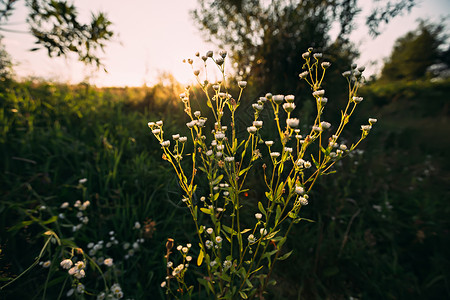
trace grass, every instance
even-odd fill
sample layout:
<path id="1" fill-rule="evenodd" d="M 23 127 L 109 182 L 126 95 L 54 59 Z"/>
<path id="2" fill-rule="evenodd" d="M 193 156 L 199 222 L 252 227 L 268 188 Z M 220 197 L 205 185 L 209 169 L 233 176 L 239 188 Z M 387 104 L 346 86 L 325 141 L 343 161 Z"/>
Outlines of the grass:
<path id="1" fill-rule="evenodd" d="M 143 299 L 163 298 L 163 290 L 158 287 L 165 277 L 164 254 L 166 238 L 173 237 L 179 243 L 189 242 L 193 233 L 189 214 L 181 203 L 175 177 L 161 158 L 159 145 L 153 140 L 146 123 L 164 116 L 165 128 L 177 132 L 185 123 L 177 103 L 160 99 L 177 99 L 178 90 L 175 84 L 138 89 L 97 89 L 86 85 L 70 86 L 41 82 L 9 83 L 0 86 L 0 250 L 0 285 L 4 284 L 27 269 L 39 254 L 46 240 L 44 225 L 57 232 L 61 239 L 86 250 L 88 243 L 111 240 L 110 230 L 119 244 L 101 250 L 96 256 L 113 257 L 115 269 L 101 268 L 109 285 L 117 281 L 121 286 L 126 298 Z M 300 223 L 294 229 L 285 251 L 294 250 L 294 255 L 277 266 L 274 277 L 279 283 L 269 291 L 268 299 L 347 299 L 351 297 L 362 299 L 441 299 L 450 297 L 450 258 L 447 250 L 450 245 L 448 198 L 449 162 L 446 155 L 448 147 L 448 97 L 449 83 L 411 82 L 392 85 L 370 85 L 364 91 L 365 99 L 358 116 L 378 117 L 379 122 L 364 145 L 365 151 L 338 167 L 352 170 L 345 173 L 332 174 L 320 181 L 320 187 L 311 197 L 310 205 L 302 211 L 304 217 L 314 219 L 315 223 Z M 50 269 L 37 265 L 16 281 L 0 291 L 0 299 L 59 299 L 71 288 L 67 273 L 57 267 L 65 251 L 59 251 L 57 245 L 52 244 L 44 250 L 41 261 L 53 260 Z M 64 211 L 66 220 L 52 218 L 62 212 L 60 204 L 67 201 L 73 206 L 76 200 L 90 200 L 91 205 L 84 214 L 89 217 L 89 223 L 76 232 L 65 225 L 79 223 L 75 209 Z M 99 292 L 103 290 L 103 280 L 99 271 L 89 266 L 82 281 L 88 291 Z M 256 173 L 251 181 L 247 206 L 257 204 L 259 180 Z M 139 239 L 144 239 L 132 256 L 124 246 Z M 365 119 L 353 121 L 355 133 Z M 80 178 L 87 178 L 86 184 L 79 185 Z M 141 223 L 141 229 L 134 229 L 135 222 Z M 41 221 L 32 221 L 31 216 Z"/>

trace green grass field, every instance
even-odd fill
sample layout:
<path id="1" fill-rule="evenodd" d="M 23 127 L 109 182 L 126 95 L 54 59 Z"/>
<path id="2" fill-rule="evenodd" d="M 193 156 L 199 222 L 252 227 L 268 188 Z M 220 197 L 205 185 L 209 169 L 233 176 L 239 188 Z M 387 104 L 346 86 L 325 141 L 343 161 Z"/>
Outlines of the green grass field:
<path id="1" fill-rule="evenodd" d="M 119 283 L 126 299 L 164 299 L 164 292 L 160 285 L 166 275 L 164 262 L 165 244 L 168 236 L 183 244 L 193 240 L 194 230 L 189 214 L 182 202 L 175 175 L 161 156 L 160 146 L 151 134 L 146 122 L 164 118 L 166 130 L 173 133 L 182 131 L 185 123 L 181 106 L 176 101 L 179 90 L 177 86 L 127 89 L 100 89 L 84 85 L 70 86 L 41 82 L 5 82 L 0 85 L 0 283 L 0 299 L 63 299 L 72 287 L 67 273 L 58 264 L 68 254 L 63 246 L 76 246 L 89 253 L 89 244 L 100 245 L 92 256 L 98 258 L 114 258 L 114 269 L 101 265 L 104 276 L 90 264 L 82 281 L 87 291 L 96 294 L 104 290 L 104 284 Z M 317 222 L 297 224 L 286 244 L 286 249 L 295 251 L 291 257 L 277 265 L 274 276 L 278 284 L 270 289 L 267 299 L 414 299 L 450 299 L 450 205 L 450 161 L 447 154 L 450 145 L 449 108 L 450 81 L 439 82 L 408 82 L 389 85 L 371 84 L 362 91 L 365 99 L 351 129 L 355 135 L 359 134 L 358 128 L 369 116 L 378 118 L 378 123 L 362 146 L 363 150 L 335 168 L 348 170 L 321 179 L 303 216 Z M 256 205 L 260 193 L 257 189 L 260 179 L 256 174 L 249 181 L 248 206 Z M 48 238 L 44 233 L 50 229 L 56 233 L 62 246 L 51 242 L 41 252 Z M 83 212 L 73 206 L 77 200 L 91 202 Z M 38 259 L 42 262 L 51 261 L 50 267 L 38 264 L 28 269 Z M 75 293 L 72 297 L 88 299 L 97 297 Z M 11 280 L 26 271 L 22 276 L 10 284 Z M 65 202 L 70 203 L 68 208 L 59 207 Z"/>

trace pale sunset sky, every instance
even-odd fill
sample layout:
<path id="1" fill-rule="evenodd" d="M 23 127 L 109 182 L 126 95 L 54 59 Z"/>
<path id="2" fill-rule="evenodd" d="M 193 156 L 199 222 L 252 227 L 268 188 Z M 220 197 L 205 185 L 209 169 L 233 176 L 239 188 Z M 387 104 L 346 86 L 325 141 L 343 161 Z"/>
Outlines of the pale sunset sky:
<path id="1" fill-rule="evenodd" d="M 24 33 L 0 32 L 4 36 L 3 43 L 15 62 L 15 72 L 18 77 L 36 76 L 61 82 L 76 83 L 85 80 L 98 86 L 141 86 L 145 83 L 151 85 L 157 82 L 161 73 L 170 72 L 182 83 L 190 82 L 192 78 L 191 70 L 181 62 L 183 58 L 193 57 L 196 51 L 203 53 L 209 50 L 219 51 L 218 47 L 204 42 L 202 36 L 188 12 L 196 7 L 196 0 L 133 0 L 129 1 L 107 0 L 77 0 L 73 2 L 86 21 L 91 12 L 103 11 L 114 24 L 113 29 L 116 35 L 108 45 L 102 57 L 108 73 L 97 71 L 91 67 L 87 67 L 73 59 L 49 59 L 44 49 L 34 52 L 28 50 L 34 47 L 34 39 L 31 34 L 27 34 L 26 13 L 23 0 L 19 0 L 11 17 L 3 28 Z M 383 28 L 383 34 L 375 39 L 371 38 L 363 22 L 374 1 L 362 0 L 363 11 L 360 15 L 358 28 L 352 35 L 352 40 L 359 48 L 362 57 L 356 62 L 360 65 L 366 65 L 369 72 L 373 74 L 379 71 L 382 65 L 382 59 L 388 56 L 396 39 L 407 32 L 416 28 L 418 19 L 429 19 L 434 22 L 445 22 L 449 32 L 450 0 L 420 0 L 410 13 L 396 18 Z M 370 64 L 377 61 L 375 65 Z"/>

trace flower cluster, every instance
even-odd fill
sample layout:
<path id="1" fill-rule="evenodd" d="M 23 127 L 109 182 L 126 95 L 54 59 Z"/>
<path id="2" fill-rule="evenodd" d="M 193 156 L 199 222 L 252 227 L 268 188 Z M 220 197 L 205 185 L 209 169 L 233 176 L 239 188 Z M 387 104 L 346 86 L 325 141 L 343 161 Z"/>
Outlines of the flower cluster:
<path id="1" fill-rule="evenodd" d="M 239 96 L 235 97 L 230 94 L 224 70 L 227 53 L 222 51 L 216 58 L 211 50 L 203 56 L 195 54 L 205 64 L 211 59 L 222 74 L 222 79 L 210 84 L 206 77 L 201 79 L 202 71 L 194 68 L 194 60 L 188 59 L 198 83 L 206 96 L 206 103 L 213 116 L 213 128 L 210 136 L 205 129 L 207 118 L 199 111 L 192 112 L 189 85 L 180 97 L 189 120 L 186 124 L 189 135 L 174 134 L 170 140 L 164 137 L 163 121 L 149 122 L 148 125 L 161 146 L 164 160 L 168 161 L 176 172 L 179 184 L 184 193 L 181 200 L 189 209 L 197 229 L 199 245 L 198 265 L 205 268 L 207 281 L 199 277 L 199 282 L 204 285 L 208 293 L 227 299 L 254 296 L 257 289 L 263 292 L 269 283 L 269 276 L 276 260 L 287 259 L 291 252 L 279 256 L 292 225 L 306 219 L 299 217 L 301 208 L 311 202 L 310 193 L 318 177 L 332 173 L 334 164 L 352 153 L 362 140 L 366 138 L 376 120 L 370 117 L 369 124 L 361 126 L 362 134 L 359 140 L 350 145 L 340 137 L 355 109 L 364 99 L 358 95 L 358 88 L 363 82 L 362 69 L 352 65 L 351 71 L 343 72 L 349 83 L 349 93 L 347 105 L 342 111 L 340 123 L 334 125 L 323 119 L 323 112 L 329 101 L 322 86 L 326 71 L 331 66 L 330 62 L 321 60 L 325 56 L 310 49 L 301 55 L 305 61 L 299 77 L 311 86 L 311 95 L 317 110 L 317 115 L 311 127 L 301 123 L 303 119 L 296 109 L 295 96 L 267 93 L 252 104 L 253 120 L 246 127 L 245 137 L 240 140 L 236 132 L 236 111 L 240 105 L 243 91 L 248 85 L 247 81 L 238 80 Z M 247 194 L 245 185 L 248 173 L 258 159 L 263 159 L 262 167 L 265 199 L 257 199 L 257 210 L 254 214 L 256 223 L 243 229 L 241 220 L 242 196 Z M 178 283 L 177 291 L 192 293 L 193 286 L 188 287 L 183 279 L 192 257 L 188 254 L 190 247 L 176 247 L 184 259 L 176 266 L 169 258 L 173 244 L 171 238 L 167 244 L 167 277 L 161 286 L 166 288 L 166 292 L 174 295 L 170 287 L 170 279 L 174 278 Z M 260 118 L 263 109 L 273 113 L 276 130 L 265 142 L 262 137 L 267 123 Z M 181 164 L 188 136 L 192 140 L 193 148 L 189 154 L 192 165 Z M 198 182 L 194 180 L 199 176 L 200 170 L 206 177 Z M 288 229 L 283 232 L 282 223 L 289 223 Z"/>

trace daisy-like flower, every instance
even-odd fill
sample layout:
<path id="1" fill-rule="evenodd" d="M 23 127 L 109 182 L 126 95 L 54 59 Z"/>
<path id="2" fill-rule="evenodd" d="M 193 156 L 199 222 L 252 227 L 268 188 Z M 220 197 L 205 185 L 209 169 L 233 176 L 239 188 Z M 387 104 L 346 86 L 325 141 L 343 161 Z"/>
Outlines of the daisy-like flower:
<path id="1" fill-rule="evenodd" d="M 232 263 L 230 260 L 225 260 L 223 263 L 223 268 L 225 271 L 229 269 L 231 267 Z"/>
<path id="2" fill-rule="evenodd" d="M 223 240 L 222 237 L 218 236 L 215 238 L 216 243 L 220 244 Z"/>
<path id="3" fill-rule="evenodd" d="M 270 147 L 271 146 L 272 146 L 274 142 L 272 141 L 265 141 L 265 144 Z"/>
<path id="4" fill-rule="evenodd" d="M 238 86 L 243 89 L 244 88 L 247 86 L 247 81 L 238 81 Z"/>
<path id="5" fill-rule="evenodd" d="M 152 132 L 155 136 L 156 135 L 160 134 L 161 130 L 158 128 L 154 129 L 153 128 Z"/>
<path id="6" fill-rule="evenodd" d="M 255 126 L 251 126 L 247 128 L 247 131 L 251 134 L 253 134 L 257 132 L 257 128 Z"/>
<path id="7" fill-rule="evenodd" d="M 312 166 L 311 162 L 307 161 L 304 162 L 304 167 L 306 168 L 310 168 Z"/>
<path id="8" fill-rule="evenodd" d="M 279 152 L 271 152 L 270 155 L 271 157 L 275 158 L 281 155 L 280 154 Z"/>
<path id="9" fill-rule="evenodd" d="M 307 77 L 309 73 L 308 71 L 305 71 L 299 74 L 300 79 L 303 79 Z"/>
<path id="10" fill-rule="evenodd" d="M 324 129 L 329 129 L 331 126 L 332 125 L 328 122 L 327 122 L 324 121 L 320 123 L 321 127 Z"/>
<path id="11" fill-rule="evenodd" d="M 233 162 L 234 161 L 234 157 L 225 157 L 225 161 L 228 162 Z"/>
<path id="12" fill-rule="evenodd" d="M 355 103 L 359 103 L 363 101 L 363 97 L 353 97 L 352 99 Z"/>
<path id="13" fill-rule="evenodd" d="M 164 141 L 160 143 L 162 147 L 166 148 L 170 146 L 170 142 L 171 141 L 168 140 Z"/>
<path id="14" fill-rule="evenodd" d="M 275 95 L 272 97 L 273 101 L 277 104 L 279 104 L 283 103 L 284 99 L 284 95 Z M 266 96 L 268 99 L 267 95 Z"/>
<path id="15" fill-rule="evenodd" d="M 256 219 L 260 220 L 262 218 L 262 214 L 260 213 L 256 213 L 255 216 Z"/>
<path id="16" fill-rule="evenodd" d="M 295 96 L 293 95 L 287 95 L 286 97 L 285 95 L 285 100 L 289 103 L 290 103 L 294 102 Z"/>
<path id="17" fill-rule="evenodd" d="M 263 110 L 263 105 L 257 103 L 254 103 L 253 105 L 252 103 L 252 107 L 257 111 L 259 111 Z"/>
<path id="18" fill-rule="evenodd" d="M 256 239 L 253 234 L 250 234 L 248 237 L 249 244 L 250 243 L 255 243 L 256 241 Z"/>
<path id="19" fill-rule="evenodd" d="M 308 200 L 304 197 L 300 197 L 299 200 L 300 204 L 304 206 L 308 205 Z"/>
<path id="20" fill-rule="evenodd" d="M 286 123 L 289 127 L 294 128 L 298 127 L 299 123 L 299 119 L 297 118 L 291 118 L 286 120 Z"/>
<path id="21" fill-rule="evenodd" d="M 206 228 L 206 232 L 211 235 L 212 233 L 213 235 L 213 229 L 212 228 L 208 228 L 207 230 Z"/>
<path id="22" fill-rule="evenodd" d="M 311 94 L 315 97 L 323 97 L 325 92 L 325 90 L 319 90 L 314 92 Z"/>
<path id="23" fill-rule="evenodd" d="M 185 143 L 187 141 L 187 137 L 183 136 L 184 137 L 180 137 L 179 140 L 181 143 Z"/>
<path id="24" fill-rule="evenodd" d="M 263 121 L 259 120 L 255 120 L 257 121 L 253 121 L 253 126 L 257 128 L 261 128 L 263 125 Z"/>
<path id="25" fill-rule="evenodd" d="M 375 118 L 369 118 L 369 119 L 368 121 L 370 125 L 372 125 L 376 123 L 377 123 L 377 119 Z"/>
<path id="26" fill-rule="evenodd" d="M 205 240 L 205 245 L 208 249 L 212 248 L 213 244 L 213 242 L 209 240 L 207 240 L 206 242 Z"/>
<path id="27" fill-rule="evenodd" d="M 221 132 L 219 132 L 215 134 L 215 139 L 219 141 L 223 140 L 225 138 L 225 134 Z"/>
<path id="28" fill-rule="evenodd" d="M 50 267 L 51 263 L 51 262 L 52 261 L 48 260 L 42 263 L 42 265 L 43 268 L 46 268 Z"/>
<path id="29" fill-rule="evenodd" d="M 296 186 L 295 189 L 295 193 L 299 194 L 300 195 L 304 193 L 305 192 L 303 187 L 301 186 Z"/>
<path id="30" fill-rule="evenodd" d="M 103 262 L 106 266 L 111 267 L 113 264 L 113 260 L 112 258 L 108 258 L 103 261 Z"/>
<path id="31" fill-rule="evenodd" d="M 290 103 L 288 102 L 283 104 L 283 108 L 287 113 L 288 111 L 288 113 L 293 111 L 295 108 L 296 107 L 294 103 Z"/>

